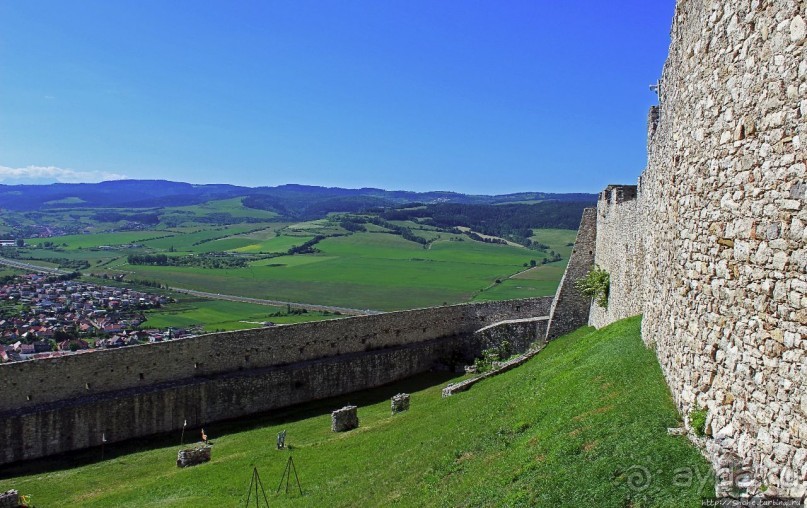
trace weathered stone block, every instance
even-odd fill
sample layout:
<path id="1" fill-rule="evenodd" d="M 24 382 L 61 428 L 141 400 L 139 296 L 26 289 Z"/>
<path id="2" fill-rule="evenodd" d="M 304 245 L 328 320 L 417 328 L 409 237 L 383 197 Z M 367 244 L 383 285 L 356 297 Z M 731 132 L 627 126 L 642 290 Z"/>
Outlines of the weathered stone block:
<path id="1" fill-rule="evenodd" d="M 14 490 L 10 490 L 0 494 L 0 508 L 17 508 L 19 505 L 19 496 L 18 491 Z"/>
<path id="2" fill-rule="evenodd" d="M 207 445 L 204 445 L 199 447 L 180 450 L 177 457 L 177 467 L 185 467 L 197 465 L 211 460 L 211 446 Z"/>
<path id="3" fill-rule="evenodd" d="M 410 404 L 410 395 L 406 393 L 399 393 L 391 398 L 391 410 L 392 414 L 394 414 L 405 411 L 409 410 Z"/>
<path id="4" fill-rule="evenodd" d="M 334 432 L 342 432 L 351 430 L 359 427 L 359 421 L 357 413 L 357 406 L 351 405 L 332 412 L 332 421 L 331 430 Z"/>

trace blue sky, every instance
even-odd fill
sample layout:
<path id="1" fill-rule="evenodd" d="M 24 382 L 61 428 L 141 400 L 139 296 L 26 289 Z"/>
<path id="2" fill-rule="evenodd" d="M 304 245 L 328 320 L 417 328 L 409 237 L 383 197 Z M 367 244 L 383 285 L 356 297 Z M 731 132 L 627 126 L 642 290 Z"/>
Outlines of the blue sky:
<path id="1" fill-rule="evenodd" d="M 163 1 L 80 1 L 0 0 L 0 183 L 86 181 L 126 177 L 256 186 L 288 183 L 415 190 L 449 190 L 472 193 L 597 191 L 609 183 L 634 183 L 645 163 L 646 115 L 656 96 L 647 87 L 658 79 L 667 51 L 675 0 L 495 1 L 452 0 L 362 1 Z"/>

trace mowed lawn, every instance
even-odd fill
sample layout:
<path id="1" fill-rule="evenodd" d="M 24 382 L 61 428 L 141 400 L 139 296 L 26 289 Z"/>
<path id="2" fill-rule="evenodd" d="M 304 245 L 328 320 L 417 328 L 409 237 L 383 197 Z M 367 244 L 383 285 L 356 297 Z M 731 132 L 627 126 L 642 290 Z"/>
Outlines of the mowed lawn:
<path id="1" fill-rule="evenodd" d="M 497 279 L 504 279 L 520 271 L 530 259 L 540 259 L 543 254 L 526 248 L 481 243 L 469 240 L 459 241 L 437 240 L 427 250 L 421 245 L 391 234 L 367 232 L 348 236 L 328 238 L 316 245 L 321 253 L 292 256 L 283 256 L 257 262 L 247 268 L 223 270 L 146 266 L 123 266 L 122 270 L 134 272 L 139 277 L 159 280 L 172 286 L 268 299 L 305 303 L 313 303 L 365 309 L 394 310 L 468 301 Z"/>
<path id="2" fill-rule="evenodd" d="M 37 506 L 84 507 L 200 507 L 245 506 L 253 468 L 257 468 L 271 506 L 435 506 L 497 506 L 668 507 L 697 507 L 714 492 L 713 471 L 685 436 L 668 436 L 667 429 L 681 424 L 654 354 L 641 343 L 639 317 L 622 321 L 596 332 L 587 327 L 550 343 L 541 353 L 521 367 L 479 383 L 469 391 L 443 399 L 439 391 L 448 381 L 446 375 L 428 374 L 376 389 L 232 422 L 206 425 L 204 430 L 214 443 L 211 462 L 183 470 L 175 466 L 180 434 L 106 446 L 104 461 L 96 448 L 63 458 L 43 460 L 1 470 L 0 491 L 16 488 Z M 360 428 L 338 434 L 330 432 L 330 411 L 349 402 L 359 405 Z M 291 453 L 304 493 L 300 495 L 293 480 L 288 494 L 274 493 Z M 399 392 L 411 393 L 411 410 L 392 417 L 388 397 Z M 275 435 L 285 429 L 290 450 L 275 450 Z M 199 428 L 186 431 L 186 442 L 199 435 Z"/>

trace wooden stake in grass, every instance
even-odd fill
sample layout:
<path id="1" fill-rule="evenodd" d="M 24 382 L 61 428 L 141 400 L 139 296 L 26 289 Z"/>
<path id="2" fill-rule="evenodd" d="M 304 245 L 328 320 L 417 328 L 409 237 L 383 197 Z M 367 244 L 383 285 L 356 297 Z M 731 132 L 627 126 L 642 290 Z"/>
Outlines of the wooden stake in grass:
<path id="1" fill-rule="evenodd" d="M 258 489 L 260 488 L 260 493 L 263 495 L 264 501 L 267 507 L 269 506 L 268 499 L 261 481 L 256 467 L 254 467 L 252 476 L 248 490 L 248 495 L 245 508 L 248 508 L 251 497 L 253 488 L 254 485 L 255 495 L 255 500 L 256 504 L 255 507 L 258 508 L 260 498 Z"/>

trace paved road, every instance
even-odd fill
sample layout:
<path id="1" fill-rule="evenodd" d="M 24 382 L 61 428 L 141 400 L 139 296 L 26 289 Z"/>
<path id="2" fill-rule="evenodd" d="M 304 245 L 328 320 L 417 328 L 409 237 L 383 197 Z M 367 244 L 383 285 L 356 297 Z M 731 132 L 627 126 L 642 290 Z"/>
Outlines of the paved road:
<path id="1" fill-rule="evenodd" d="M 15 260 L 0 257 L 0 264 L 23 270 L 27 270 L 38 273 L 57 274 L 66 274 L 71 272 L 64 271 L 54 268 L 50 268 L 31 264 Z"/>
<path id="2" fill-rule="evenodd" d="M 379 314 L 383 312 L 366 309 L 355 309 L 331 306 L 308 304 L 275 300 L 268 300 L 206 292 L 174 287 L 169 287 L 168 289 L 176 292 L 204 298 L 272 306 L 285 306 L 290 305 L 294 307 L 308 310 L 319 311 L 338 312 L 345 315 L 364 315 Z M 20 269 L 39 273 L 56 274 L 65 274 L 69 272 L 53 268 L 48 268 L 19 261 L 0 257 L 0 264 L 9 266 Z"/>

